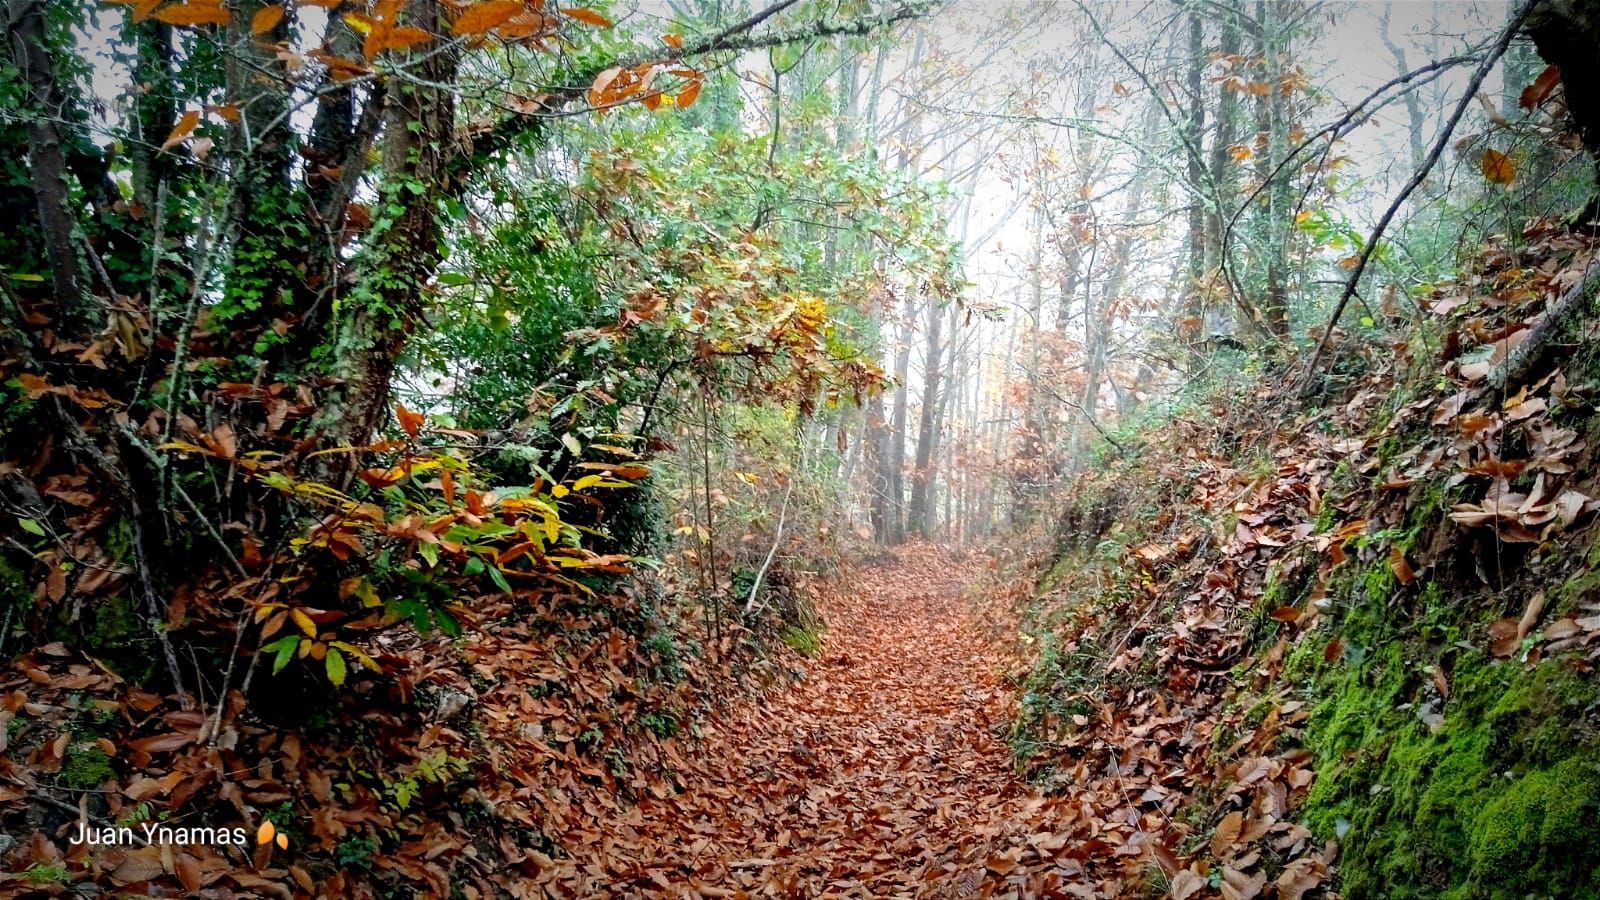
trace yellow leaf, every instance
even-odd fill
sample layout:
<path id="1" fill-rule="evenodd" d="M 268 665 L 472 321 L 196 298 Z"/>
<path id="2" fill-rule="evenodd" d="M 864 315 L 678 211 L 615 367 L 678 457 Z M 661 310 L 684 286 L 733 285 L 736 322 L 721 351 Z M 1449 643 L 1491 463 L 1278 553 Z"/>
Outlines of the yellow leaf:
<path id="1" fill-rule="evenodd" d="M 681 108 L 685 108 L 691 105 L 699 95 L 702 85 L 701 81 L 697 80 L 690 83 L 679 92 L 676 98 L 675 105 Z"/>
<path id="2" fill-rule="evenodd" d="M 1486 179 L 1493 183 L 1509 185 L 1515 180 L 1515 165 L 1507 156 L 1491 148 L 1485 150 L 1480 162 L 1480 168 Z"/>
<path id="3" fill-rule="evenodd" d="M 291 617 L 295 623 L 308 637 L 315 638 L 317 634 L 315 623 L 311 619 L 304 611 L 298 608 L 291 608 L 290 613 Z"/>
<path id="4" fill-rule="evenodd" d="M 372 18 L 364 14 L 356 12 L 351 12 L 344 15 L 345 22 L 353 29 L 362 34 L 370 34 L 376 23 Z"/>
<path id="5" fill-rule="evenodd" d="M 461 13 L 454 23 L 453 28 L 454 33 L 467 35 L 482 34 L 500 25 L 523 11 L 523 4 L 518 0 L 488 0 L 473 5 Z"/>
<path id="6" fill-rule="evenodd" d="M 251 23 L 251 34 L 260 34 L 270 31 L 278 26 L 284 18 L 286 10 L 281 6 L 274 5 L 262 7 L 253 15 Z"/>
<path id="7" fill-rule="evenodd" d="M 606 28 L 612 27 L 612 21 L 603 15 L 591 9 L 585 8 L 563 8 L 558 10 L 564 15 L 595 26 Z"/>
<path id="8" fill-rule="evenodd" d="M 160 21 L 179 27 L 189 27 L 207 24 L 227 24 L 230 20 L 230 13 L 221 5 L 220 0 L 200 0 L 200 2 L 184 3 L 167 6 L 154 13 L 154 17 Z"/>
<path id="9" fill-rule="evenodd" d="M 191 110 L 184 112 L 177 124 L 159 149 L 158 153 L 164 153 L 184 140 L 193 133 L 200 120 L 200 112 Z"/>
<path id="10" fill-rule="evenodd" d="M 551 487 L 551 496 L 557 499 L 560 499 L 568 495 L 571 491 L 564 485 L 556 484 Z"/>

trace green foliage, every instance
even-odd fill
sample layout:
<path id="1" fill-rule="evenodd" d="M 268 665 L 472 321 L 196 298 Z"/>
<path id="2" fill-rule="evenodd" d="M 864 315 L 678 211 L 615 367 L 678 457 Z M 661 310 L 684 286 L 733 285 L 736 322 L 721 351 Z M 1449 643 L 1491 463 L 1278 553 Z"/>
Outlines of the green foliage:
<path id="1" fill-rule="evenodd" d="M 339 865 L 359 869 L 367 869 L 371 867 L 374 856 L 378 849 L 377 839 L 351 831 L 340 839 L 334 850 L 334 859 Z"/>
<path id="2" fill-rule="evenodd" d="M 70 880 L 70 873 L 64 865 L 56 864 L 34 863 L 22 871 L 21 875 L 28 883 L 37 885 L 66 882 Z"/>

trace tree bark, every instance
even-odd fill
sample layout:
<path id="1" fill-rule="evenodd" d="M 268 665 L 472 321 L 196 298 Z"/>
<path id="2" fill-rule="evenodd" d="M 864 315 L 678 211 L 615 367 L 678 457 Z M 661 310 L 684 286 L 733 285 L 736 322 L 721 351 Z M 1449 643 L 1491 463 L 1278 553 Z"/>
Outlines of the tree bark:
<path id="1" fill-rule="evenodd" d="M 8 0 L 7 9 L 10 57 L 28 88 L 32 115 L 27 127 L 29 165 L 32 171 L 39 222 L 44 240 L 56 304 L 61 311 L 67 333 L 82 336 L 95 324 L 95 301 L 84 286 L 74 216 L 69 206 L 69 190 L 62 136 L 57 123 L 66 119 L 66 103 L 51 67 L 44 18 L 44 4 L 39 0 Z"/>
<path id="2" fill-rule="evenodd" d="M 934 297 L 930 296 L 927 303 L 927 329 L 923 369 L 924 377 L 910 506 L 908 530 L 924 537 L 931 537 L 935 510 L 933 488 L 938 427 L 938 407 L 941 389 L 943 346 L 941 342 L 944 313 Z"/>

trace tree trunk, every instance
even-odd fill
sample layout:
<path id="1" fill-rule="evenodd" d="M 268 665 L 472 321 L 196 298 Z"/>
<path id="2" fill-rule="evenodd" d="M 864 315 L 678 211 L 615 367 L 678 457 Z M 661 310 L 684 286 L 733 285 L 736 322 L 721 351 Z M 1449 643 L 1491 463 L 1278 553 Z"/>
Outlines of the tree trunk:
<path id="1" fill-rule="evenodd" d="M 7 11 L 10 56 L 28 90 L 33 115 L 27 126 L 27 153 L 34 183 L 38 219 L 47 255 L 55 301 L 66 326 L 65 333 L 81 337 L 95 325 L 97 305 L 83 283 L 73 214 L 69 206 L 69 190 L 62 136 L 57 123 L 66 119 L 66 101 L 60 90 L 50 62 L 44 18 L 44 3 L 39 0 L 8 0 Z"/>
<path id="2" fill-rule="evenodd" d="M 448 187 L 447 166 L 455 137 L 454 99 L 448 87 L 456 81 L 457 51 L 425 46 L 413 51 L 416 79 L 392 84 L 383 114 L 382 180 L 377 208 L 383 212 L 375 222 L 363 262 L 363 281 L 346 301 L 335 351 L 336 373 L 342 382 L 329 400 L 326 427 L 335 446 L 364 446 L 388 413 L 390 384 L 404 340 L 422 313 L 425 289 L 439 261 L 440 233 L 437 208 Z M 449 25 L 442 0 L 410 0 L 410 21 L 435 33 L 448 33 Z"/>
<path id="3" fill-rule="evenodd" d="M 924 386 L 922 394 L 909 515 L 908 529 L 926 538 L 931 536 L 935 508 L 933 498 L 934 467 L 938 432 L 938 417 L 944 348 L 941 343 L 944 312 L 933 296 L 927 301 L 927 329 L 924 359 Z"/>

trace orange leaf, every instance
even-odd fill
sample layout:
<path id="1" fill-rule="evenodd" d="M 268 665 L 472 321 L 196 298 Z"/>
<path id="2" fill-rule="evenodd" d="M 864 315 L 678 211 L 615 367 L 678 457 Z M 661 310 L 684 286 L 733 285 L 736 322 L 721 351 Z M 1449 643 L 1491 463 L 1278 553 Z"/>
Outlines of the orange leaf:
<path id="1" fill-rule="evenodd" d="M 191 110 L 184 113 L 175 127 L 161 146 L 158 153 L 164 153 L 173 147 L 178 145 L 192 134 L 200 122 L 200 112 Z"/>
<path id="2" fill-rule="evenodd" d="M 372 59 L 379 53 L 386 49 L 388 40 L 393 30 L 393 26 L 385 22 L 379 22 L 369 30 L 363 44 L 362 52 L 365 58 Z"/>
<path id="3" fill-rule="evenodd" d="M 585 8 L 564 8 L 559 10 L 564 15 L 594 26 L 606 28 L 612 27 L 613 22 L 603 15 L 591 9 Z"/>
<path id="4" fill-rule="evenodd" d="M 453 33 L 467 35 L 482 34 L 500 25 L 523 11 L 523 4 L 518 0 L 489 0 L 475 4 L 463 11 L 453 24 Z"/>
<path id="5" fill-rule="evenodd" d="M 1397 545 L 1392 547 L 1389 562 L 1392 572 L 1402 585 L 1408 585 L 1415 581 L 1417 577 L 1400 547 Z"/>
<path id="6" fill-rule="evenodd" d="M 434 35 L 423 29 L 410 26 L 393 28 L 384 44 L 384 49 L 391 50 L 406 49 L 415 45 L 428 42 L 434 39 Z"/>
<path id="7" fill-rule="evenodd" d="M 1493 183 L 1509 185 L 1515 180 L 1515 165 L 1506 155 L 1491 148 L 1485 150 L 1480 161 L 1480 168 L 1486 179 Z"/>
<path id="8" fill-rule="evenodd" d="M 258 845 L 265 845 L 271 842 L 274 838 L 276 829 L 271 820 L 263 820 L 256 833 L 256 838 Z"/>
<path id="9" fill-rule="evenodd" d="M 138 0 L 132 12 L 132 17 L 135 22 L 139 22 L 149 17 L 161 4 L 164 0 Z"/>
<path id="10" fill-rule="evenodd" d="M 676 98 L 676 106 L 683 108 L 690 106 L 698 96 L 701 90 L 702 81 L 696 80 L 684 87 L 678 94 Z"/>
<path id="11" fill-rule="evenodd" d="M 278 26 L 285 17 L 286 9 L 281 6 L 274 5 L 262 7 L 253 15 L 251 23 L 251 34 L 260 34 L 270 31 Z"/>
<path id="12" fill-rule="evenodd" d="M 588 92 L 588 101 L 591 107 L 597 107 L 605 105 L 605 93 L 610 84 L 616 80 L 622 71 L 621 67 L 611 67 L 604 70 L 597 75 Z"/>
<path id="13" fill-rule="evenodd" d="M 207 24 L 227 24 L 230 20 L 230 15 L 227 9 L 222 6 L 219 0 L 201 0 L 196 2 L 171 5 L 161 9 L 154 14 L 155 18 L 168 24 L 181 27 L 189 27 Z"/>
<path id="14" fill-rule="evenodd" d="M 425 419 L 423 414 L 409 411 L 403 404 L 397 404 L 396 414 L 402 428 L 410 437 L 415 438 L 418 433 L 418 429 Z"/>
<path id="15" fill-rule="evenodd" d="M 680 35 L 676 33 L 665 33 L 661 36 L 665 43 L 674 48 L 681 48 L 683 43 Z"/>

